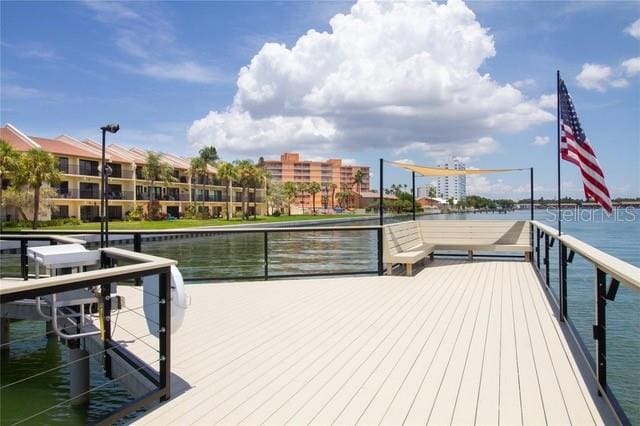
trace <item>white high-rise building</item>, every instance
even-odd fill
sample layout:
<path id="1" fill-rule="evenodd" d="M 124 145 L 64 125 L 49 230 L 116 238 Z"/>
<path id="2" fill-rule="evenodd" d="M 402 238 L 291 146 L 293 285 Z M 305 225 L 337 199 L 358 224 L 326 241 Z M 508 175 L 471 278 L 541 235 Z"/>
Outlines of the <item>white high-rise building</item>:
<path id="1" fill-rule="evenodd" d="M 466 176 L 463 175 L 459 176 L 446 176 L 438 177 L 436 186 L 438 197 L 445 199 L 453 198 L 457 202 L 466 196 Z M 456 159 L 450 159 L 446 162 L 437 166 L 439 167 L 448 169 L 465 170 L 465 164 Z"/>

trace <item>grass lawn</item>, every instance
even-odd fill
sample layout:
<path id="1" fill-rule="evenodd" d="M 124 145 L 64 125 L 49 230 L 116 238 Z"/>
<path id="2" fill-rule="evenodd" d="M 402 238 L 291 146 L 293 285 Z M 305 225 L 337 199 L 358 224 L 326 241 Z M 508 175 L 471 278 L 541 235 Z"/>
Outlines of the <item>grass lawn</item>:
<path id="1" fill-rule="evenodd" d="M 165 220 L 159 221 L 113 221 L 109 222 L 109 230 L 144 230 L 169 229 L 211 226 L 221 226 L 247 224 L 258 224 L 291 221 L 318 220 L 363 217 L 364 215 L 341 214 L 339 215 L 297 215 L 289 216 L 285 215 L 277 217 L 269 216 L 258 216 L 255 221 L 252 217 L 250 220 L 232 219 L 228 221 L 224 219 L 211 219 L 207 220 L 189 219 L 178 219 L 169 221 Z M 37 229 L 44 230 L 99 230 L 101 224 L 93 222 L 72 226 L 63 226 L 43 227 Z M 31 228 L 4 228 L 3 232 L 8 233 Z"/>

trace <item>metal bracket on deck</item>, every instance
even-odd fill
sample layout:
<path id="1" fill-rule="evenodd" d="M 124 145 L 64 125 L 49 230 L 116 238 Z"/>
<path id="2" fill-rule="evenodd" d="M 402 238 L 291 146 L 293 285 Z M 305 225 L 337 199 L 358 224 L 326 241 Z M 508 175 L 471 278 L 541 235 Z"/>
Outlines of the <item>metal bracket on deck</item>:
<path id="1" fill-rule="evenodd" d="M 619 285 L 619 281 L 612 277 L 609 287 L 605 296 L 606 299 L 611 301 L 615 300 Z"/>
<path id="2" fill-rule="evenodd" d="M 575 256 L 575 252 L 573 250 L 569 250 L 569 253 L 566 262 L 570 264 L 571 263 L 572 263 Z"/>
<path id="3" fill-rule="evenodd" d="M 549 247 L 553 247 L 555 242 L 555 238 L 550 238 Z"/>

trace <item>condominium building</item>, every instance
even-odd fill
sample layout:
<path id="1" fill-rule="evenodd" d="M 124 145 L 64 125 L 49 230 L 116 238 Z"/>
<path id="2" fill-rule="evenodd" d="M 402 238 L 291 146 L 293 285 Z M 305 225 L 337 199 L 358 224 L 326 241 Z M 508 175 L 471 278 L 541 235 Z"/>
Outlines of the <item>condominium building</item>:
<path id="1" fill-rule="evenodd" d="M 466 196 L 466 176 L 463 175 L 459 176 L 442 176 L 437 178 L 436 188 L 438 197 L 446 200 L 452 198 L 457 202 Z M 465 164 L 456 159 L 450 159 L 446 162 L 437 166 L 441 168 L 459 170 L 465 170 Z"/>
<path id="2" fill-rule="evenodd" d="M 326 205 L 330 208 L 337 207 L 337 202 L 332 194 L 331 184 L 335 184 L 335 193 L 339 192 L 346 188 L 350 191 L 365 192 L 370 192 L 370 168 L 366 166 L 344 165 L 342 159 L 330 159 L 326 161 L 315 161 L 301 160 L 299 153 L 283 153 L 279 160 L 264 160 L 263 166 L 270 174 L 273 181 L 288 182 L 318 182 L 323 190 L 315 196 L 315 204 L 317 208 L 325 207 L 321 197 L 326 196 Z M 310 194 L 306 194 L 297 196 L 295 203 L 306 208 L 311 207 L 313 201 Z M 362 183 L 358 185 L 353 181 L 360 169 L 362 173 Z"/>
<path id="3" fill-rule="evenodd" d="M 142 206 L 146 212 L 150 199 L 158 200 L 163 213 L 176 217 L 182 216 L 189 205 L 195 202 L 199 209 L 207 209 L 213 217 L 224 216 L 227 200 L 231 201 L 232 213 L 242 209 L 241 187 L 235 183 L 229 186 L 217 178 L 217 169 L 209 165 L 207 175 L 192 179 L 189 171 L 190 159 L 172 154 L 161 154 L 161 160 L 173 168 L 173 180 L 168 183 L 147 181 L 142 172 L 147 160 L 147 151 L 135 148 L 128 149 L 112 143 L 106 149 L 106 158 L 112 171 L 107 192 L 109 199 L 108 215 L 110 219 L 120 219 L 137 206 Z M 55 155 L 62 178 L 51 200 L 52 207 L 51 214 L 41 219 L 75 217 L 86 221 L 99 220 L 100 188 L 99 166 L 101 159 L 101 145 L 91 140 L 78 140 L 65 134 L 52 139 L 27 135 L 10 124 L 0 128 L 0 139 L 7 141 L 16 151 L 27 151 L 34 148 L 41 149 Z M 249 213 L 266 214 L 265 189 L 249 189 Z M 2 210 L 4 220 L 17 219 L 17 212 L 10 208 Z M 3 186 L 7 186 L 10 182 L 4 181 Z"/>

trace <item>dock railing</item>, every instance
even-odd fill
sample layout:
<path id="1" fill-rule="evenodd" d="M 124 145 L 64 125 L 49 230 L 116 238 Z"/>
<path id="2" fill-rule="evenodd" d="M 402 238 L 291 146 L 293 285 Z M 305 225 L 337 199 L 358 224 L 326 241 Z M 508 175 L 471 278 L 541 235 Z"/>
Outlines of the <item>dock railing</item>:
<path id="1" fill-rule="evenodd" d="M 640 296 L 640 268 L 623 261 L 600 250 L 570 235 L 565 234 L 559 235 L 556 229 L 537 221 L 530 221 L 534 238 L 533 243 L 534 254 L 531 259 L 532 264 L 547 287 L 552 300 L 556 303 L 558 310 L 558 321 L 566 324 L 588 363 L 597 381 L 598 387 L 598 394 L 606 398 L 622 424 L 631 424 L 607 382 L 607 304 L 615 300 L 620 284 L 624 285 L 633 290 L 635 296 Z M 569 316 L 570 309 L 568 294 L 570 290 L 568 283 L 568 269 L 577 254 L 594 267 L 593 275 L 595 314 L 592 337 L 595 342 L 594 359 Z M 554 255 L 558 256 L 556 276 L 552 276 L 551 260 Z M 557 282 L 557 297 L 550 288 Z M 557 244 L 557 252 L 552 248 Z"/>
<path id="2" fill-rule="evenodd" d="M 78 354 L 69 356 L 70 360 L 54 367 L 0 385 L 0 392 L 11 392 L 16 386 L 60 370 L 71 372 L 70 397 L 43 409 L 37 406 L 36 411 L 21 418 L 10 418 L 10 423 L 17 424 L 43 421 L 41 416 L 54 410 L 65 410 L 70 405 L 84 404 L 91 393 L 110 385 L 127 380 L 135 373 L 142 378 L 144 392 L 132 399 L 123 400 L 122 405 L 112 412 L 105 414 L 102 407 L 96 423 L 101 424 L 110 424 L 156 401 L 170 399 L 171 367 L 171 267 L 176 261 L 132 252 L 118 248 L 103 248 L 101 254 L 103 267 L 99 269 L 38 279 L 0 279 L 0 304 L 8 310 L 13 302 L 26 303 L 33 299 L 80 289 L 91 289 L 96 298 L 97 303 L 60 308 L 59 327 L 48 327 L 46 334 L 38 333 L 16 340 L 6 339 L 11 330 L 5 330 L 0 349 L 7 351 L 27 340 L 58 337 L 72 350 L 82 350 Z M 112 339 L 112 316 L 130 312 L 142 316 L 139 311 L 150 306 L 125 307 L 112 291 L 112 283 L 131 283 L 148 276 L 158 276 L 157 302 L 151 303 L 158 308 L 157 338 L 157 349 L 142 340 L 155 334 L 140 336 L 127 331 L 127 339 L 140 340 L 158 353 L 157 361 L 147 363 L 143 362 L 128 350 L 126 346 Z M 89 388 L 88 372 L 75 385 L 72 371 L 83 363 L 88 370 L 90 359 L 98 360 L 104 370 L 105 382 Z M 66 238 L 47 236 L 50 242 L 65 242 Z M 80 341 L 89 335 L 96 339 L 92 345 Z M 94 350 L 87 352 L 89 346 L 94 346 Z M 87 330 L 96 330 L 92 332 L 78 333 Z M 11 369 L 11 357 L 7 367 Z M 46 306 L 50 311 L 54 306 Z"/>
<path id="3" fill-rule="evenodd" d="M 380 275 L 384 274 L 383 255 L 383 227 L 376 225 L 368 226 L 333 226 L 329 227 L 317 226 L 285 227 L 262 228 L 258 227 L 248 227 L 204 229 L 176 229 L 128 231 L 120 230 L 108 232 L 113 236 L 132 236 L 133 251 L 139 253 L 143 252 L 144 239 L 172 235 L 181 235 L 195 237 L 210 237 L 220 235 L 230 235 L 253 234 L 262 236 L 263 254 L 262 260 L 261 275 L 223 276 L 184 277 L 184 282 L 195 281 L 246 280 L 263 280 L 293 278 L 310 277 L 356 275 Z M 375 269 L 344 270 L 340 271 L 330 270 L 320 272 L 288 273 L 282 273 L 274 274 L 270 267 L 271 263 L 270 250 L 270 236 L 274 234 L 290 233 L 303 234 L 334 232 L 347 234 L 360 233 L 370 233 L 375 231 L 376 247 L 375 251 L 376 265 Z M 28 230 L 12 235 L 1 235 L 0 239 L 19 240 L 24 249 L 25 256 L 21 258 L 21 269 L 24 277 L 29 270 L 26 248 L 30 240 L 34 240 L 38 237 L 45 238 L 44 232 L 36 230 Z M 55 233 L 62 235 L 99 235 L 99 231 L 88 231 L 60 230 Z M 360 254 L 364 256 L 370 256 L 369 251 Z"/>

